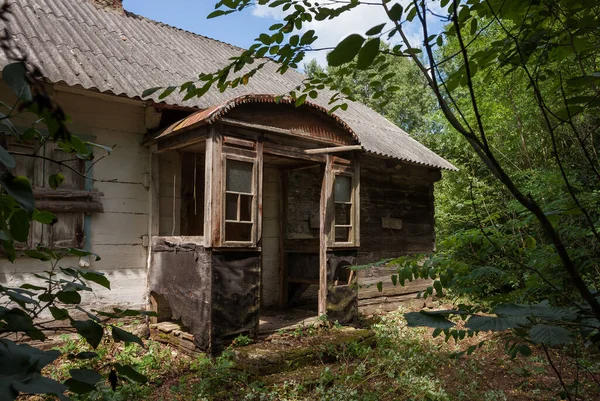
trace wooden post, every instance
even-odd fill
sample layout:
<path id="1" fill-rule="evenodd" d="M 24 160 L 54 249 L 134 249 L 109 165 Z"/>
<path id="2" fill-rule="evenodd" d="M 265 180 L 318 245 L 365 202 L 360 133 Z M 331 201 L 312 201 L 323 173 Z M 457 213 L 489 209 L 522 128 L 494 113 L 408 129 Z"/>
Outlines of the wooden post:
<path id="1" fill-rule="evenodd" d="M 333 157 L 328 153 L 326 163 L 323 174 L 322 183 L 320 203 L 320 235 L 319 258 L 319 287 L 318 310 L 318 315 L 326 314 L 327 304 L 327 251 L 331 227 L 331 211 L 329 205 L 332 192 L 331 190 L 333 185 L 332 178 L 332 171 Z"/>
<path id="2" fill-rule="evenodd" d="M 149 217 L 148 220 L 148 228 L 147 267 L 147 277 L 150 278 L 150 269 L 153 263 L 152 246 L 153 243 L 152 238 L 159 234 L 159 201 L 159 156 L 155 153 L 156 147 L 154 146 L 149 149 L 149 173 L 148 208 Z M 146 300 L 149 310 L 152 310 L 149 282 L 147 281 Z"/>
<path id="3" fill-rule="evenodd" d="M 279 303 L 280 307 L 284 308 L 288 306 L 288 278 L 287 259 L 285 251 L 285 239 L 287 228 L 287 197 L 288 175 L 287 171 L 279 170 L 280 188 L 279 194 L 280 198 L 279 200 L 280 206 L 280 229 L 279 238 L 280 260 L 279 272 L 280 274 L 280 299 Z"/>

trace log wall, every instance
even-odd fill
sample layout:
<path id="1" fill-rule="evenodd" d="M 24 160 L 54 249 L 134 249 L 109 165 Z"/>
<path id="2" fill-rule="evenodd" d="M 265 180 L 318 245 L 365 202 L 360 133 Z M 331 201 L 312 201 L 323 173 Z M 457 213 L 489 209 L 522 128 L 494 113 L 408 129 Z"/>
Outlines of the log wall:
<path id="1" fill-rule="evenodd" d="M 378 262 L 383 259 L 393 258 L 408 254 L 433 251 L 435 239 L 434 222 L 434 200 L 433 195 L 434 183 L 439 177 L 439 171 L 425 167 L 402 163 L 373 156 L 363 156 L 361 160 L 361 244 L 357 254 L 357 263 L 361 265 Z M 386 298 L 421 291 L 431 284 L 425 280 L 419 280 L 409 283 L 405 287 L 394 286 L 390 278 L 393 273 L 393 269 L 382 267 L 373 267 L 358 273 L 360 286 L 359 299 L 381 298 L 384 303 Z M 376 284 L 379 280 L 383 282 L 383 292 L 377 291 Z"/>

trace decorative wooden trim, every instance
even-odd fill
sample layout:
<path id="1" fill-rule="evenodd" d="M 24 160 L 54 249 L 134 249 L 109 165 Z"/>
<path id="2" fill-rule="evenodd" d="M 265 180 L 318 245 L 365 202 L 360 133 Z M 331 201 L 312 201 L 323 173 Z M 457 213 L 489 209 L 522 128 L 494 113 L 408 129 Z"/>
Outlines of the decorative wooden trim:
<path id="1" fill-rule="evenodd" d="M 335 142 L 321 138 L 316 138 L 310 135 L 305 134 L 298 132 L 294 132 L 288 129 L 284 129 L 276 127 L 260 124 L 246 122 L 224 117 L 219 120 L 223 123 L 231 126 L 255 130 L 283 135 L 297 138 L 301 138 L 305 140 L 317 143 L 326 144 L 335 144 Z"/>

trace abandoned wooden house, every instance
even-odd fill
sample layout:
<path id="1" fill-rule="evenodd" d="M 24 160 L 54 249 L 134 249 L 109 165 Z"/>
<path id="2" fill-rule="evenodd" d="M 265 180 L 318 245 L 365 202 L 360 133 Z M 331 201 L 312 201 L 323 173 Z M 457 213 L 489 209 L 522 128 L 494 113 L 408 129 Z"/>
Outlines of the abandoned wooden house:
<path id="1" fill-rule="evenodd" d="M 377 113 L 360 103 L 350 103 L 347 110 L 328 115 L 327 94 L 296 108 L 287 98 L 276 104 L 275 97 L 295 87 L 304 77 L 293 70 L 281 76 L 271 61 L 246 86 L 222 93 L 216 91 L 184 102 L 178 93 L 164 99 L 139 97 L 146 88 L 186 82 L 201 73 L 216 70 L 242 49 L 126 12 L 118 0 L 21 0 L 13 3 L 13 17 L 5 24 L 17 44 L 43 71 L 52 94 L 72 118 L 72 132 L 114 148 L 112 154 L 92 167 L 73 162 L 73 168 L 89 171 L 88 180 L 65 170 L 67 180 L 57 192 L 45 187 L 44 175 L 58 167 L 41 159 L 19 158 L 17 172 L 33 179 L 38 208 L 56 212 L 60 222 L 50 227 L 33 226 L 27 248 L 42 244 L 52 247 L 75 246 L 88 249 L 102 256 L 100 261 L 82 259 L 64 261 L 107 273 L 113 291 L 98 290 L 86 302 L 98 308 L 119 307 L 141 308 L 151 304 L 161 319 L 180 319 L 193 335 L 197 347 L 214 352 L 240 334 L 255 335 L 274 309 L 283 317 L 296 311 L 315 316 L 326 312 L 328 318 L 344 324 L 355 322 L 359 306 L 371 311 L 423 289 L 424 283 L 414 282 L 408 287 L 393 287 L 387 268 L 375 267 L 355 273 L 348 266 L 373 264 L 385 258 L 434 250 L 434 183 L 441 178 L 441 170 L 455 168 Z M 31 274 L 48 267 L 22 257 L 16 263 L 0 262 L 0 284 L 13 285 L 32 280 Z M 48 145 L 39 150 L 52 158 L 67 157 Z M 11 150 L 36 151 L 30 144 L 12 142 Z M 4 85 L 0 89 L 3 102 L 11 96 Z M 24 117 L 16 123 L 26 128 L 32 121 Z M 384 279 L 382 293 L 372 284 Z"/>

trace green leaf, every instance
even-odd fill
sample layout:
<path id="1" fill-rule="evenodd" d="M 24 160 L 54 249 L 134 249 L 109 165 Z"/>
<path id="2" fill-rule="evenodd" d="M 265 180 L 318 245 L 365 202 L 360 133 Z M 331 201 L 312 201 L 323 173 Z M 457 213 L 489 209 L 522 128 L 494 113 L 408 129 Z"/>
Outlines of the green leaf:
<path id="1" fill-rule="evenodd" d="M 69 359 L 81 359 L 79 360 L 92 359 L 98 357 L 98 354 L 95 352 L 91 352 L 87 351 L 89 352 L 82 352 L 75 354 L 71 354 L 69 355 Z"/>
<path id="2" fill-rule="evenodd" d="M 161 100 L 167 97 L 174 92 L 177 87 L 173 86 L 169 86 L 159 95 L 159 99 Z"/>
<path id="3" fill-rule="evenodd" d="M 76 305 L 81 303 L 81 295 L 76 291 L 60 291 L 56 293 L 57 298 L 62 302 L 66 304 Z"/>
<path id="4" fill-rule="evenodd" d="M 360 50 L 358 56 L 357 65 L 356 63 L 358 69 L 365 70 L 369 68 L 379 53 L 380 42 L 380 38 L 369 39 L 365 44 Z"/>
<path id="5" fill-rule="evenodd" d="M 64 393 L 67 389 L 66 386 L 51 379 L 46 377 L 44 377 L 37 373 L 27 374 L 27 380 L 20 381 L 14 380 L 12 382 L 12 387 L 19 392 L 27 394 L 54 394 L 64 399 Z"/>
<path id="6" fill-rule="evenodd" d="M 164 88 L 162 87 L 153 87 L 143 91 L 142 95 L 142 99 L 143 98 L 150 96 L 156 92 Z"/>
<path id="7" fill-rule="evenodd" d="M 90 256 L 94 256 L 96 261 L 98 261 L 102 259 L 96 254 L 89 251 L 84 250 L 76 248 L 68 248 L 67 251 L 68 254 L 74 256 L 81 257 Z M 79 269 L 80 272 L 83 272 L 84 270 Z"/>
<path id="8" fill-rule="evenodd" d="M 110 282 L 103 273 L 95 271 L 81 271 L 81 276 L 85 279 L 89 281 L 91 281 L 104 287 L 110 290 Z"/>
<path id="9" fill-rule="evenodd" d="M 50 306 L 49 309 L 54 319 L 59 320 L 65 320 L 69 318 L 70 316 L 68 310 L 52 306 Z"/>
<path id="10" fill-rule="evenodd" d="M 472 36 L 476 34 L 477 30 L 478 21 L 477 18 L 473 18 L 471 21 L 470 28 L 470 35 L 472 35 Z"/>
<path id="11" fill-rule="evenodd" d="M 465 327 L 474 331 L 490 331 L 497 332 L 519 327 L 528 323 L 527 319 L 520 317 L 502 317 L 488 316 L 472 315 L 466 323 Z"/>
<path id="12" fill-rule="evenodd" d="M 0 145 L 0 162 L 2 162 L 6 168 L 11 169 L 16 167 L 16 162 L 13 156 L 10 154 L 8 152 L 4 147 Z"/>
<path id="13" fill-rule="evenodd" d="M 101 326 L 92 320 L 87 320 L 85 321 L 73 321 L 72 325 L 82 337 L 84 337 L 86 340 L 94 349 L 97 348 L 101 341 L 104 333 L 102 326 Z"/>
<path id="14" fill-rule="evenodd" d="M 383 23 L 370 28 L 365 34 L 368 36 L 372 36 L 377 35 L 381 33 L 386 24 L 387 23 Z"/>
<path id="15" fill-rule="evenodd" d="M 56 215 L 50 212 L 46 211 L 40 211 L 36 209 L 33 214 L 32 219 L 33 220 L 39 222 L 43 224 L 52 224 L 56 223 L 58 219 L 57 219 Z"/>
<path id="16" fill-rule="evenodd" d="M 72 378 L 68 379 L 64 383 L 68 388 L 70 391 L 76 394 L 86 394 L 91 392 L 94 390 L 95 386 L 87 383 L 81 382 Z"/>
<path id="17" fill-rule="evenodd" d="M 65 176 L 61 173 L 57 173 L 55 174 L 51 174 L 48 179 L 49 186 L 53 189 L 57 189 L 65 180 Z"/>
<path id="18" fill-rule="evenodd" d="M 26 242 L 28 237 L 30 226 L 30 220 L 26 210 L 20 209 L 12 214 L 9 220 L 10 228 L 10 233 L 13 238 L 17 241 L 22 242 Z"/>
<path id="19" fill-rule="evenodd" d="M 381 292 L 383 291 L 383 284 L 381 281 L 376 284 L 377 288 L 378 291 Z"/>
<path id="20" fill-rule="evenodd" d="M 120 342 L 120 341 L 124 342 L 129 343 L 133 342 L 138 344 L 142 347 L 144 347 L 144 345 L 141 339 L 137 336 L 119 328 L 115 326 L 111 326 L 112 330 L 112 334 L 113 338 L 116 342 Z"/>
<path id="21" fill-rule="evenodd" d="M 25 250 L 24 252 L 28 257 L 42 261 L 48 261 L 52 258 L 48 254 L 40 251 L 30 250 Z"/>
<path id="22" fill-rule="evenodd" d="M 360 50 L 362 46 L 365 41 L 365 38 L 357 34 L 353 34 L 348 36 L 339 43 L 338 44 L 333 51 L 332 51 L 327 55 L 327 59 L 329 66 L 336 67 L 349 62 L 353 60 Z"/>
<path id="23" fill-rule="evenodd" d="M 549 346 L 553 346 L 565 344 L 572 342 L 571 333 L 566 329 L 562 327 L 546 325 L 542 324 L 537 324 L 531 328 L 530 333 L 531 340 L 537 343 L 541 343 Z"/>
<path id="24" fill-rule="evenodd" d="M 69 372 L 72 378 L 80 382 L 88 384 L 93 385 L 101 381 L 103 378 L 99 373 L 93 370 L 89 369 L 71 369 Z"/>
<path id="25" fill-rule="evenodd" d="M 14 198 L 17 203 L 27 212 L 28 216 L 33 216 L 35 199 L 34 199 L 30 181 L 24 176 L 14 176 L 6 171 L 0 179 L 2 186 L 7 193 Z"/>
<path id="26" fill-rule="evenodd" d="M 402 18 L 403 8 L 399 3 L 395 3 L 392 7 L 389 12 L 389 18 L 394 21 L 398 21 Z"/>
<path id="27" fill-rule="evenodd" d="M 419 327 L 423 326 L 428 327 L 444 329 L 454 328 L 455 324 L 447 319 L 441 314 L 432 314 L 421 311 L 419 312 L 410 312 L 403 314 L 407 321 L 407 325 L 410 327 Z"/>
<path id="28" fill-rule="evenodd" d="M 2 77 L 4 81 L 17 96 L 20 100 L 31 101 L 32 99 L 32 95 L 26 75 L 27 73 L 25 65 L 23 62 L 18 62 L 6 65 L 2 71 Z"/>
<path id="29" fill-rule="evenodd" d="M 433 284 L 433 286 L 436 292 L 436 294 L 438 297 L 442 297 L 443 295 L 443 288 L 441 283 L 439 280 L 435 280 Z"/>
<path id="30" fill-rule="evenodd" d="M 145 383 L 147 382 L 147 378 L 143 375 L 138 372 L 128 365 L 122 365 L 118 363 L 117 362 L 114 366 L 119 375 L 124 376 L 130 379 L 141 383 Z"/>

